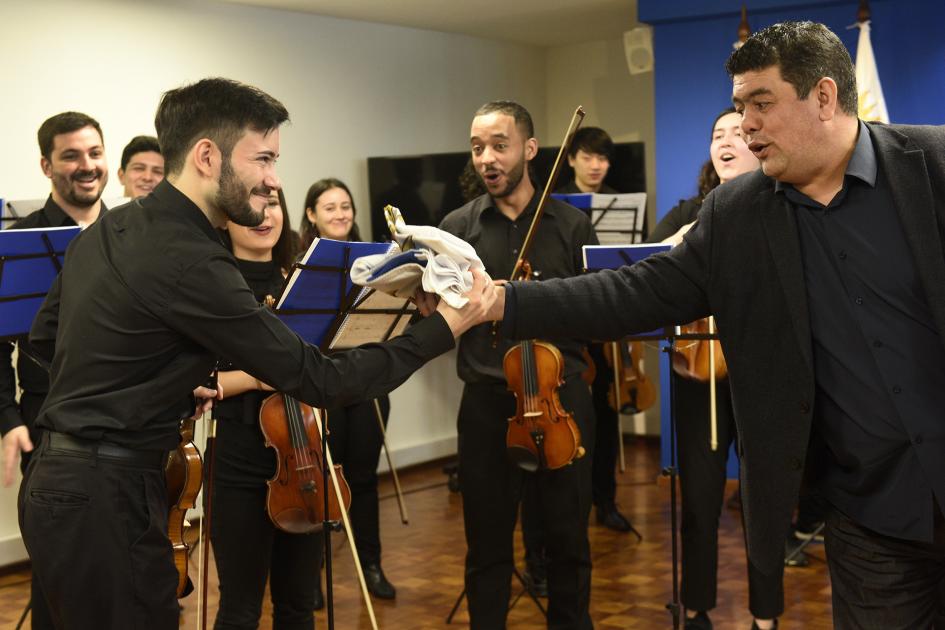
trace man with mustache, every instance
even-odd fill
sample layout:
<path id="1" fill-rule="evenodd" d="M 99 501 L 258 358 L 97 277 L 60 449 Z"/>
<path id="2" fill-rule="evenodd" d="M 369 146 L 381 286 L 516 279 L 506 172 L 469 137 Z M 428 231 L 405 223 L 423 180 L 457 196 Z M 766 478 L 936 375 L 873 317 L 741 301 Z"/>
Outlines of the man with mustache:
<path id="1" fill-rule="evenodd" d="M 178 628 L 177 575 L 167 534 L 168 503 L 164 472 L 168 452 L 179 444 L 179 420 L 194 414 L 194 395 L 212 399 L 219 392 L 197 386 L 205 382 L 218 357 L 241 366 L 257 380 L 316 407 L 344 405 L 388 393 L 428 360 L 451 348 L 455 339 L 494 301 L 494 288 L 478 273 L 463 310 L 440 306 L 438 313 L 426 318 L 393 340 L 327 356 L 295 335 L 267 308 L 258 304 L 216 231 L 227 220 L 251 227 L 262 223 L 270 191 L 282 186 L 274 167 L 279 154 L 279 128 L 289 117 L 284 105 L 258 89 L 226 79 L 207 79 L 164 93 L 154 121 L 169 174 L 151 194 L 110 212 L 70 243 L 65 264 L 33 324 L 29 340 L 36 354 L 51 361 L 50 389 L 36 423 L 47 430 L 21 484 L 19 507 L 21 532 L 57 628 L 147 628 L 165 630 Z"/>
<path id="2" fill-rule="evenodd" d="M 83 113 L 65 112 L 51 117 L 42 124 L 38 132 L 38 141 L 41 154 L 40 166 L 53 185 L 51 193 L 43 207 L 16 222 L 10 229 L 18 229 L 90 225 L 107 209 L 100 199 L 108 178 L 108 172 L 101 129 L 97 121 Z M 18 353 L 15 372 L 12 361 L 13 343 L 1 342 L 0 347 L 0 433 L 3 437 L 4 455 L 7 465 L 4 476 L 5 485 L 12 483 L 14 467 L 22 449 L 21 470 L 25 472 L 33 445 L 39 444 L 42 430 L 34 423 L 49 388 L 48 372 L 22 352 Z M 39 584 L 34 579 L 31 590 L 32 628 L 39 630 L 53 627 Z M 19 404 L 16 399 L 16 377 L 21 388 Z"/>
<path id="3" fill-rule="evenodd" d="M 123 150 L 120 167 L 117 172 L 118 177 L 124 188 L 124 195 L 132 199 L 147 196 L 164 177 L 164 161 L 157 138 L 152 136 L 142 135 L 133 138 Z"/>
<path id="4" fill-rule="evenodd" d="M 883 125 L 859 121 L 854 66 L 842 41 L 823 24 L 785 21 L 754 33 L 726 62 L 743 136 L 762 167 L 715 188 L 705 199 L 694 226 L 672 250 L 616 271 L 542 283 L 514 283 L 501 290 L 492 317 L 504 318 L 503 330 L 513 338 L 596 336 L 609 338 L 715 315 L 729 370 L 741 465 L 741 488 L 749 561 L 769 577 L 783 570 L 783 546 L 807 459 L 815 486 L 829 505 L 825 533 L 835 628 L 899 630 L 940 627 L 945 570 L 945 329 L 945 129 L 939 126 Z"/>
<path id="5" fill-rule="evenodd" d="M 503 368 L 503 356 L 515 344 L 501 337 L 494 345 L 490 324 L 475 327 L 460 339 L 457 370 L 465 385 L 458 417 L 459 471 L 467 546 L 465 582 L 471 628 L 497 630 L 505 628 L 513 563 L 512 539 L 525 475 L 532 475 L 527 487 L 536 493 L 534 504 L 545 530 L 548 559 L 549 628 L 590 629 L 589 603 L 591 566 L 587 530 L 591 499 L 591 458 L 594 441 L 594 416 L 589 390 L 579 375 L 586 368 L 578 341 L 557 344 L 564 358 L 564 383 L 559 390 L 562 406 L 574 415 L 587 453 L 563 468 L 528 473 L 508 458 L 505 441 L 508 418 L 515 415 L 515 398 L 508 390 Z M 439 227 L 472 243 L 492 278 L 509 278 L 540 198 L 527 170 L 538 149 L 531 117 L 525 107 L 510 101 L 495 101 L 481 106 L 472 120 L 470 139 L 472 164 L 488 192 L 446 216 Z M 568 204 L 549 199 L 528 260 L 543 279 L 573 276 L 582 272 L 582 245 L 598 243 L 588 217 Z"/>

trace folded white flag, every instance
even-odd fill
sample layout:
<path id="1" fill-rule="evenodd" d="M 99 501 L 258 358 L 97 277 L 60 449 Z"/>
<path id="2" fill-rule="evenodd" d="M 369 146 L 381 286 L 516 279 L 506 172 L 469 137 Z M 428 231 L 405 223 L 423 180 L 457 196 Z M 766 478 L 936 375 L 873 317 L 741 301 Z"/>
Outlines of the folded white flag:
<path id="1" fill-rule="evenodd" d="M 410 226 L 405 224 L 397 211 L 393 238 L 403 249 L 406 244 L 407 250 L 358 258 L 352 266 L 351 279 L 356 284 L 369 287 L 402 298 L 410 298 L 421 285 L 424 291 L 437 294 L 451 306 L 457 308 L 463 307 L 469 301 L 463 295 L 473 287 L 472 270 L 484 271 L 484 266 L 472 246 L 458 237 L 432 226 Z"/>

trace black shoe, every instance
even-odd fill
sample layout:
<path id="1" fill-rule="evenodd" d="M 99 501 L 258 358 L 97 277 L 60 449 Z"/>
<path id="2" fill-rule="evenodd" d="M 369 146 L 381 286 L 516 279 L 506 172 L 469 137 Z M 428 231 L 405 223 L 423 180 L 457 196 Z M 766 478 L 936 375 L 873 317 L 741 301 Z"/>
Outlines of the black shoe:
<path id="1" fill-rule="evenodd" d="M 806 554 L 803 550 L 795 552 L 803 543 L 795 539 L 788 538 L 785 542 L 785 566 L 792 567 L 805 567 L 809 565 L 809 560 Z"/>
<path id="2" fill-rule="evenodd" d="M 377 598 L 391 600 L 395 599 L 396 595 L 396 588 L 388 581 L 379 564 L 370 564 L 362 567 L 368 591 Z"/>
<path id="3" fill-rule="evenodd" d="M 760 629 L 756 622 L 755 623 L 754 619 L 751 627 L 751 630 L 760 630 Z M 772 629 L 777 630 L 778 626 L 778 619 L 774 619 L 774 624 Z"/>
<path id="4" fill-rule="evenodd" d="M 626 533 L 634 530 L 628 519 L 619 512 L 614 504 L 604 506 L 598 506 L 596 511 L 598 524 L 617 532 Z"/>
<path id="5" fill-rule="evenodd" d="M 705 611 L 698 611 L 695 617 L 685 619 L 684 630 L 712 630 L 713 626 L 710 619 Z"/>

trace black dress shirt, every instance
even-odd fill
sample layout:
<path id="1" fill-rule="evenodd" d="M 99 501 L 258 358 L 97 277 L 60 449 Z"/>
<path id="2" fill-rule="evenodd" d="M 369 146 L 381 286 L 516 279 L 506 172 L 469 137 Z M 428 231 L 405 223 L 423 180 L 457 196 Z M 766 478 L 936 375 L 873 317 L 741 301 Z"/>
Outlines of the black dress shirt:
<path id="1" fill-rule="evenodd" d="M 292 333 L 268 308 L 260 306 L 245 282 L 236 263 L 201 210 L 166 179 L 149 196 L 113 210 L 73 240 L 67 251 L 65 265 L 33 324 L 29 339 L 36 349 L 52 359 L 50 389 L 37 426 L 89 439 L 98 439 L 132 448 L 169 450 L 178 444 L 178 420 L 192 412 L 191 390 L 205 381 L 217 357 L 238 365 L 257 378 L 315 407 L 326 407 L 376 397 L 396 387 L 425 362 L 453 347 L 453 337 L 444 319 L 437 314 L 423 320 L 393 340 L 327 356 Z"/>
<path id="2" fill-rule="evenodd" d="M 945 352 L 894 205 L 889 182 L 879 170 L 868 127 L 860 122 L 858 140 L 839 193 L 825 207 L 786 184 L 775 188 L 795 206 L 810 313 L 816 392 L 814 411 L 815 463 L 819 489 L 833 505 L 859 523 L 882 534 L 916 540 L 932 538 L 934 502 L 945 505 Z"/>
<path id="3" fill-rule="evenodd" d="M 0 342 L 0 435 L 24 423 L 18 412 L 15 398 L 16 390 L 16 375 L 18 375 L 20 386 L 25 392 L 36 395 L 45 395 L 49 387 L 49 373 L 23 352 L 18 353 L 15 374 L 12 363 L 12 353 L 14 349 L 14 342 Z M 43 207 L 18 220 L 8 229 L 24 229 L 75 226 L 76 222 L 56 203 L 50 195 Z M 100 208 L 99 218 L 108 210 L 103 201 Z M 27 338 L 24 334 L 23 341 Z"/>
<path id="4" fill-rule="evenodd" d="M 461 238 L 472 245 L 482 260 L 488 274 L 494 279 L 509 279 L 536 210 L 540 195 L 537 191 L 525 209 L 514 222 L 500 212 L 489 195 L 484 194 L 446 216 L 440 228 Z M 529 254 L 533 271 L 540 274 L 539 279 L 572 277 L 583 272 L 582 246 L 598 244 L 596 235 L 586 214 L 564 202 L 549 199 Z M 466 383 L 502 384 L 506 382 L 502 364 L 506 351 L 516 344 L 501 337 L 493 348 L 492 323 L 485 323 L 467 331 L 460 339 L 457 366 L 458 375 Z M 584 344 L 576 341 L 555 341 L 565 360 L 564 377 L 580 374 L 587 366 L 581 352 Z"/>

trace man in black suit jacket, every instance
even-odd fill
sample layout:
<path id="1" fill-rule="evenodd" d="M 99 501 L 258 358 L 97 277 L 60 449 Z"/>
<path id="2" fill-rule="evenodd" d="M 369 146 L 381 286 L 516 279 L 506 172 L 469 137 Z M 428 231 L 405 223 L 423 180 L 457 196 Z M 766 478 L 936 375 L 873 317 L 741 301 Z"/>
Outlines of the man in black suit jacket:
<path id="1" fill-rule="evenodd" d="M 489 316 L 504 320 L 503 331 L 514 338 L 565 337 L 608 339 L 715 314 L 728 363 L 739 437 L 744 512 L 750 561 L 766 574 L 781 570 L 785 537 L 807 457 L 812 459 L 815 481 L 831 505 L 826 534 L 836 628 L 929 628 L 939 608 L 945 568 L 945 419 L 945 128 L 867 124 L 857 119 L 857 96 L 852 61 L 839 39 L 820 23 L 779 23 L 755 34 L 728 60 L 736 109 L 743 114 L 742 130 L 763 169 L 716 188 L 706 199 L 697 221 L 680 246 L 631 267 L 563 280 L 507 285 Z"/>

